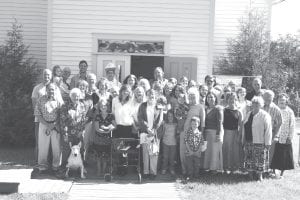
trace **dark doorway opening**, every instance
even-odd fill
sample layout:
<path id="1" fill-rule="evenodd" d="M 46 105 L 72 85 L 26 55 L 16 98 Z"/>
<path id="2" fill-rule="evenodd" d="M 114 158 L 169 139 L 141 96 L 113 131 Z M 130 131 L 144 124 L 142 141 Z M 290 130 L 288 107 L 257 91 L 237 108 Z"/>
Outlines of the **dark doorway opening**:
<path id="1" fill-rule="evenodd" d="M 142 76 L 143 77 L 149 79 L 147 80 L 153 79 L 153 73 L 155 68 L 159 66 L 163 68 L 164 68 L 164 57 L 162 56 L 131 56 L 131 74 L 133 74 L 138 78 Z"/>

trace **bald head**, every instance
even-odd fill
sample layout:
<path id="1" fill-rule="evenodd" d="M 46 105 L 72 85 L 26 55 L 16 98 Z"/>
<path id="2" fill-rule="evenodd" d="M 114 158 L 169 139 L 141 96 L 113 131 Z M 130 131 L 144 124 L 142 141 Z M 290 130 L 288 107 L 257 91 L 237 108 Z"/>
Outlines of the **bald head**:
<path id="1" fill-rule="evenodd" d="M 45 85 L 49 84 L 51 80 L 52 76 L 52 71 L 49 69 L 44 69 L 43 74 L 43 81 Z"/>

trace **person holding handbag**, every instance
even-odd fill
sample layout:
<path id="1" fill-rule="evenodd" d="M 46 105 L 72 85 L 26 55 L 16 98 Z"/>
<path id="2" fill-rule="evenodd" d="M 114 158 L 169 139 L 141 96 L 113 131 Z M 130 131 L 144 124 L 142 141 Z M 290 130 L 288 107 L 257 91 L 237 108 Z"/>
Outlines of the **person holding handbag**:
<path id="1" fill-rule="evenodd" d="M 159 152 L 159 137 L 157 133 L 158 128 L 161 126 L 163 118 L 163 110 L 156 106 L 156 95 L 155 90 L 151 89 L 146 92 L 148 100 L 140 105 L 138 112 L 138 117 L 140 137 L 142 145 L 143 155 L 144 177 L 145 178 L 155 179 L 157 172 L 157 164 Z"/>

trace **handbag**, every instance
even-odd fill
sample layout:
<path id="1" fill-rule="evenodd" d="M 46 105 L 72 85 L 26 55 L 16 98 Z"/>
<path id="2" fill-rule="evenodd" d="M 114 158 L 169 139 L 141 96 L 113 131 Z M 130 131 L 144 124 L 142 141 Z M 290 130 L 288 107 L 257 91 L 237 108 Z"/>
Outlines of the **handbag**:
<path id="1" fill-rule="evenodd" d="M 149 143 L 148 143 L 147 147 L 148 145 L 148 151 L 150 156 L 157 156 L 159 153 L 159 140 L 156 133 L 155 134 L 153 137 L 152 141 Z"/>

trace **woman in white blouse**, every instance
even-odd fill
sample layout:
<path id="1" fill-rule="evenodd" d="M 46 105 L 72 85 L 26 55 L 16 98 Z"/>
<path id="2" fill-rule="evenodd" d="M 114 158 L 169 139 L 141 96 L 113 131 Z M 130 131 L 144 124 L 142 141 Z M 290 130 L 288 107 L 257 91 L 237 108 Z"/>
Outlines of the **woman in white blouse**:
<path id="1" fill-rule="evenodd" d="M 293 153 L 292 146 L 292 139 L 294 134 L 295 126 L 295 119 L 294 112 L 287 106 L 288 102 L 288 95 L 283 93 L 279 95 L 278 104 L 279 107 L 283 118 L 281 127 L 278 135 L 275 136 L 274 140 L 276 141 L 274 155 L 271 163 L 271 167 L 274 171 L 276 169 L 281 170 L 281 172 L 279 178 L 283 177 L 284 170 L 287 170 L 294 169 Z"/>
<path id="2" fill-rule="evenodd" d="M 137 135 L 132 134 L 132 128 L 134 121 L 133 116 L 133 112 L 131 99 L 132 95 L 131 87 L 128 85 L 123 85 L 120 89 L 119 96 L 114 98 L 112 102 L 112 113 L 114 114 L 117 127 L 113 133 L 113 137 L 118 138 L 133 138 Z"/>

